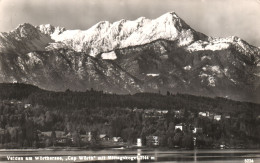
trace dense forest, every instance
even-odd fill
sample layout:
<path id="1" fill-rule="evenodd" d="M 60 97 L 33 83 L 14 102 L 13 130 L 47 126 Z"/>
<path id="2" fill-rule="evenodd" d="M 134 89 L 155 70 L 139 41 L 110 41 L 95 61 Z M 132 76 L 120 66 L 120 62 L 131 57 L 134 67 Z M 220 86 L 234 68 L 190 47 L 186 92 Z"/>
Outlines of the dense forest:
<path id="1" fill-rule="evenodd" d="M 132 95 L 121 95 L 104 93 L 102 91 L 88 90 L 84 92 L 79 92 L 68 90 L 64 92 L 59 92 L 47 91 L 31 85 L 15 83 L 14 84 L 2 83 L 0 86 L 0 147 L 3 148 L 47 147 L 55 144 L 53 138 L 56 137 L 54 131 L 62 131 L 67 134 L 70 133 L 74 141 L 65 145 L 82 146 L 94 145 L 98 146 L 100 142 L 98 135 L 105 134 L 111 137 L 121 137 L 126 144 L 135 144 L 137 138 L 142 138 L 143 142 L 148 146 L 153 145 L 146 142 L 145 137 L 154 135 L 159 137 L 159 146 L 171 148 L 175 147 L 194 148 L 194 136 L 196 139 L 196 147 L 204 148 L 208 148 L 224 144 L 228 147 L 251 147 L 260 148 L 260 104 L 245 102 L 240 102 L 218 97 L 214 98 L 196 96 L 184 94 L 172 94 L 168 92 L 164 95 L 157 93 L 140 93 Z M 88 143 L 81 141 L 80 136 L 89 132 L 93 133 L 92 140 Z M 46 132 L 51 131 L 51 136 L 43 140 L 39 136 L 39 132 Z M 194 128 L 201 128 L 201 132 L 196 133 L 192 132 Z M 181 130 L 176 128 L 180 123 L 184 129 Z M 216 115 L 222 116 L 220 121 L 215 119 Z M 167 110 L 166 114 L 162 114 L 163 110 Z"/>

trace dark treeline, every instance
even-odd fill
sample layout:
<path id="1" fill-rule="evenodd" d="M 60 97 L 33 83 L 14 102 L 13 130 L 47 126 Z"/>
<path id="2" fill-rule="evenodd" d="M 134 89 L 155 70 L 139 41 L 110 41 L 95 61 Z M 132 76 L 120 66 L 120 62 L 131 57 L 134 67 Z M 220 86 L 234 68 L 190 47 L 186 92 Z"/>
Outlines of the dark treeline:
<path id="1" fill-rule="evenodd" d="M 103 93 L 102 91 L 88 90 L 84 92 L 79 92 L 67 90 L 64 92 L 55 92 L 42 90 L 34 86 L 15 83 L 17 84 L 0 84 L 0 97 L 1 101 L 0 106 L 0 141 L 2 148 L 38 147 L 41 142 L 46 147 L 51 146 L 53 139 L 49 138 L 41 139 L 37 131 L 63 131 L 72 135 L 76 141 L 74 145 L 79 146 L 86 145 L 80 141 L 79 137 L 89 132 L 95 133 L 95 141 L 91 144 L 98 144 L 98 134 L 106 134 L 112 137 L 122 137 L 123 141 L 131 144 L 136 143 L 136 138 L 141 138 L 145 141 L 146 136 L 155 135 L 159 137 L 160 146 L 171 148 L 175 146 L 190 148 L 193 146 L 193 137 L 197 137 L 197 142 L 196 146 L 201 147 L 205 146 L 210 147 L 220 144 L 227 144 L 231 146 L 246 145 L 255 145 L 259 148 L 260 140 L 260 121 L 259 117 L 260 109 L 260 105 L 246 102 L 239 102 L 221 98 L 212 98 L 181 94 L 176 94 L 172 95 L 169 91 L 166 95 L 151 93 L 140 93 L 132 95 L 120 95 Z M 217 115 L 230 116 L 228 119 L 223 118 L 219 121 L 206 117 L 199 116 L 198 112 L 210 112 Z M 146 110 L 168 110 L 168 114 L 147 113 Z M 190 129 L 195 127 L 202 128 L 203 132 L 194 134 Z M 175 125 L 183 123 L 183 130 L 176 129 Z"/>
<path id="2" fill-rule="evenodd" d="M 0 99 L 4 100 L 6 99 L 27 100 L 27 102 L 36 105 L 43 105 L 47 107 L 58 109 L 77 109 L 86 108 L 107 107 L 105 108 L 114 107 L 121 107 L 125 108 L 128 107 L 132 108 L 134 107 L 146 109 L 148 108 L 163 109 L 184 109 L 202 111 L 208 111 L 216 109 L 221 112 L 237 112 L 252 111 L 255 113 L 259 114 L 260 110 L 260 104 L 251 103 L 247 102 L 240 102 L 227 99 L 219 97 L 215 98 L 196 96 L 184 94 L 171 94 L 167 91 L 167 95 L 163 95 L 156 93 L 139 93 L 132 95 L 126 95 L 108 94 L 101 92 L 103 91 L 88 90 L 84 92 L 80 92 L 68 90 L 64 92 L 55 92 L 42 90 L 37 87 L 30 85 L 15 83 L 17 84 L 0 84 Z"/>

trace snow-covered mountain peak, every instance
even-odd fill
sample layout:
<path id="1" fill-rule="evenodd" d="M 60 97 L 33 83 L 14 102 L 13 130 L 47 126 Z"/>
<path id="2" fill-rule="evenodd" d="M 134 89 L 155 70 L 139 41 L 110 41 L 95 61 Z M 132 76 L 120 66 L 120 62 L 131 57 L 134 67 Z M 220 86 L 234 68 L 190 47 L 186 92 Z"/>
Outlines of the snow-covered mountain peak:
<path id="1" fill-rule="evenodd" d="M 249 52 L 255 52 L 255 50 L 239 37 L 233 36 L 225 38 L 211 38 L 194 30 L 188 25 L 174 12 L 169 12 L 155 19 L 148 19 L 144 17 L 137 18 L 136 20 L 128 20 L 122 19 L 113 23 L 106 21 L 102 21 L 96 24 L 87 30 L 67 30 L 61 27 L 55 27 L 49 24 L 34 26 L 28 23 L 20 24 L 13 32 L 12 37 L 16 38 L 16 40 L 21 40 L 21 38 L 28 40 L 40 40 L 45 43 L 40 46 L 42 50 L 42 45 L 46 45 L 50 48 L 61 47 L 65 47 L 70 48 L 78 52 L 88 52 L 88 54 L 95 57 L 100 54 L 109 52 L 118 49 L 135 46 L 143 45 L 160 39 L 172 41 L 176 41 L 178 46 L 185 46 L 188 51 L 212 50 L 212 51 L 225 49 L 229 48 L 231 44 L 236 44 L 239 49 Z M 56 46 L 48 46 L 51 44 Z"/>
<path id="2" fill-rule="evenodd" d="M 15 30 L 28 29 L 34 29 L 35 27 L 29 23 L 22 23 L 24 24 L 19 24 L 16 28 Z"/>
<path id="3" fill-rule="evenodd" d="M 252 57 L 259 58 L 260 54 L 260 52 L 259 48 L 253 46 L 248 43 L 239 37 L 237 36 L 228 36 L 230 37 L 221 38 L 217 38 L 209 37 L 209 39 L 204 41 L 200 40 L 194 42 L 190 45 L 186 47 L 187 50 L 192 52 L 195 51 L 200 51 L 209 50 L 213 51 L 226 50 L 232 47 L 238 51 L 242 53 L 246 56 L 250 58 Z"/>
<path id="4" fill-rule="evenodd" d="M 159 22 L 164 24 L 167 25 L 171 25 L 178 29 L 180 32 L 182 29 L 186 29 L 191 28 L 174 12 L 169 12 L 157 18 L 156 21 L 160 21 Z"/>
<path id="5" fill-rule="evenodd" d="M 122 20 L 116 21 L 120 24 L 124 23 L 129 20 L 124 19 L 120 19 Z M 116 23 L 116 22 L 115 21 L 115 23 Z"/>
<path id="6" fill-rule="evenodd" d="M 135 21 L 139 22 L 143 22 L 146 18 L 144 17 L 140 17 L 135 20 Z"/>
<path id="7" fill-rule="evenodd" d="M 141 17 L 135 20 L 126 20 L 124 19 L 111 23 L 107 21 L 102 21 L 96 24 L 89 29 L 84 31 L 80 30 L 69 30 L 62 32 L 58 34 L 52 34 L 51 37 L 57 42 L 59 41 L 65 43 L 69 47 L 79 52 L 82 51 L 88 51 L 90 56 L 95 56 L 101 53 L 111 51 L 117 48 L 125 48 L 131 46 L 141 45 L 149 43 L 158 39 L 163 39 L 173 41 L 178 40 L 180 47 L 191 43 L 195 38 L 195 33 L 197 32 L 190 28 L 184 21 L 179 18 L 175 12 L 170 12 L 161 16 L 156 19 L 151 20 L 144 17 Z M 44 25 L 46 26 L 40 26 L 45 33 L 49 33 L 49 31 L 53 32 L 53 27 Z"/>
<path id="8" fill-rule="evenodd" d="M 19 53 L 19 54 L 23 53 L 27 53 L 32 51 L 43 50 L 44 50 L 47 45 L 53 41 L 50 36 L 43 33 L 38 29 L 34 26 L 28 23 L 23 23 L 25 24 L 20 24 L 17 28 L 11 31 L 6 33 L 2 33 L 0 36 L 0 52 L 9 53 Z"/>
<path id="9" fill-rule="evenodd" d="M 164 14 L 157 18 L 158 19 L 162 19 L 171 20 L 176 19 L 180 19 L 178 15 L 176 13 L 172 11 L 173 12 L 168 12 Z"/>
<path id="10" fill-rule="evenodd" d="M 59 27 L 54 27 L 54 26 L 50 24 L 47 24 L 43 25 L 36 26 L 37 30 L 38 29 L 43 33 L 49 35 L 56 34 L 60 34 L 66 30 L 64 27 L 61 27 L 57 26 Z"/>
<path id="11" fill-rule="evenodd" d="M 18 35 L 23 38 L 31 39 L 37 37 L 39 33 L 38 33 L 39 31 L 32 25 L 28 23 L 24 23 L 24 24 L 17 25 L 19 26 L 14 30 L 9 33 L 12 35 Z"/>
<path id="12" fill-rule="evenodd" d="M 109 21 L 103 21 L 99 22 L 90 28 L 90 31 L 92 29 L 99 30 L 103 28 L 107 28 L 111 26 L 109 25 L 111 25 Z"/>
<path id="13" fill-rule="evenodd" d="M 45 25 L 40 25 L 36 27 L 42 32 L 46 34 L 50 34 L 49 35 L 53 33 L 55 29 L 55 27 L 50 24 L 43 24 Z"/>

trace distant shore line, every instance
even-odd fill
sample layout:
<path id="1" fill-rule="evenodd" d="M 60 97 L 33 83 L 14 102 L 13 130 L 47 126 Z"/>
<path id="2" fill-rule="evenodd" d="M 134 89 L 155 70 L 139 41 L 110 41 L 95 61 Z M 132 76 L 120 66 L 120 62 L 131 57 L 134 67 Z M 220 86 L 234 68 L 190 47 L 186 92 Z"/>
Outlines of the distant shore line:
<path id="1" fill-rule="evenodd" d="M 196 148 L 192 149 L 178 148 L 167 148 L 163 147 L 161 148 L 143 147 L 133 147 L 129 148 L 123 147 L 97 147 L 93 148 L 77 147 L 65 147 L 67 148 L 59 147 L 55 147 L 53 148 L 24 148 L 4 149 L 0 149 L 0 152 L 17 151 L 69 151 L 90 150 L 131 150 L 135 149 L 150 150 L 160 150 L 165 151 L 163 150 L 182 151 L 186 151 L 203 150 L 259 150 L 260 148 Z"/>

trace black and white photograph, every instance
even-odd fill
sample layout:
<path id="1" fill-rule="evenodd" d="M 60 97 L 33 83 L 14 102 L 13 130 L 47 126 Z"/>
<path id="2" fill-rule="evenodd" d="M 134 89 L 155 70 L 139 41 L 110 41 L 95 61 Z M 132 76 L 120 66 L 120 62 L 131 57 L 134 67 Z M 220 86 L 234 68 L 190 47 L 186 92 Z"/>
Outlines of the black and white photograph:
<path id="1" fill-rule="evenodd" d="M 0 0 L 0 163 L 7 163 L 132 163 L 260 163 L 260 0 Z"/>

